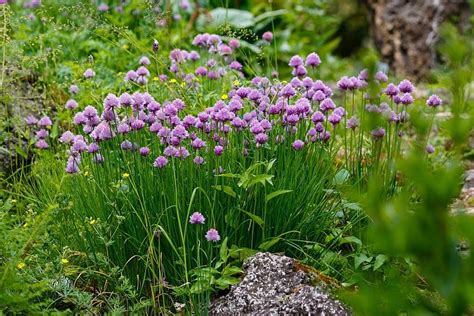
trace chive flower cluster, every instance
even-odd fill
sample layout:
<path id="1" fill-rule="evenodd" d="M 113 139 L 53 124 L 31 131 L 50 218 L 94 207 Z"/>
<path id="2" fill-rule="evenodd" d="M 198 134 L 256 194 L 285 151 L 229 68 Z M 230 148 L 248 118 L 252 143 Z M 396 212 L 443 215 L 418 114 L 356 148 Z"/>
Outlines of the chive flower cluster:
<path id="1" fill-rule="evenodd" d="M 326 144 L 338 129 L 355 130 L 361 123 L 355 112 L 348 117 L 348 110 L 333 100 L 334 94 L 332 89 L 322 81 L 309 77 L 305 67 L 317 67 L 322 62 L 316 53 L 311 53 L 305 58 L 295 55 L 288 62 L 295 76 L 288 83 L 257 76 L 246 85 L 235 84 L 226 95 L 227 101 L 220 100 L 194 115 L 188 110 L 194 110 L 181 99 L 157 100 L 148 92 L 131 91 L 116 95 L 110 92 L 104 99 L 102 109 L 89 105 L 74 115 L 73 123 L 82 129 L 82 133 L 74 134 L 69 130 L 59 138 L 62 143 L 70 145 L 66 172 L 78 173 L 82 155 L 91 154 L 95 162 L 102 163 L 107 155 L 101 152 L 102 143 L 118 138 L 121 150 L 129 152 L 137 151 L 143 158 L 154 154 L 153 166 L 159 169 L 165 168 L 172 159 L 192 159 L 196 165 L 206 164 L 206 158 L 223 156 L 231 148 L 237 146 L 243 156 L 248 155 L 249 150 L 267 146 L 287 146 L 297 151 L 313 143 Z M 200 76 L 212 81 L 223 77 L 230 70 L 242 77 L 241 66 L 231 55 L 239 46 L 238 40 L 233 39 L 227 44 L 216 34 L 199 34 L 194 39 L 192 44 L 211 54 L 211 58 L 202 61 L 199 52 L 174 49 L 169 56 L 170 61 L 169 72 L 197 89 L 195 77 Z M 391 83 L 382 87 L 388 76 L 380 72 L 375 76 L 392 107 L 385 102 L 378 104 L 367 104 L 364 111 L 380 113 L 391 124 L 401 124 L 407 120 L 406 107 L 414 102 L 412 94 L 414 87 L 410 81 L 404 80 L 397 85 Z M 363 93 L 368 84 L 368 73 L 364 70 L 356 77 L 342 77 L 336 84 L 342 93 L 359 91 Z M 145 56 L 139 60 L 140 68 L 127 72 L 125 80 L 147 85 L 150 72 L 146 67 L 152 62 Z M 145 131 L 149 132 L 159 140 L 151 147 L 133 142 L 131 135 Z M 44 140 L 47 136 L 47 131 L 43 129 L 37 132 L 38 139 L 37 148 L 48 147 Z M 385 129 L 381 126 L 371 131 L 372 137 L 377 141 L 385 136 Z M 441 105 L 441 99 L 433 94 L 426 103 L 433 107 Z M 194 73 L 186 73 L 183 64 L 188 62 L 197 63 Z M 75 110 L 79 105 L 73 98 L 66 102 L 66 109 Z M 91 68 L 84 73 L 85 78 L 91 78 L 95 73 Z M 74 85 L 69 88 L 74 95 L 80 89 Z M 223 64 L 217 62 L 213 55 L 222 56 Z M 43 127 L 52 122 L 44 118 L 41 123 Z M 241 139 L 240 145 L 235 143 L 234 139 Z M 397 111 L 399 103 L 403 106 L 401 111 Z"/>

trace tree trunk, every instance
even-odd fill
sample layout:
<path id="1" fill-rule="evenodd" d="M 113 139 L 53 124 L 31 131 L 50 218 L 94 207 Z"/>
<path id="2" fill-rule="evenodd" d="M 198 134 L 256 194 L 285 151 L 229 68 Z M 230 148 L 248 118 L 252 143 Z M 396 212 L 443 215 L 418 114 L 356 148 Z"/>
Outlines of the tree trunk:
<path id="1" fill-rule="evenodd" d="M 461 24 L 463 19 L 469 19 L 470 11 L 468 0 L 365 0 L 371 14 L 371 30 L 375 45 L 384 60 L 397 75 L 406 76 L 417 81 L 426 76 L 435 63 L 436 54 L 434 45 L 437 41 L 439 28 L 448 15 L 456 14 L 461 17 Z"/>

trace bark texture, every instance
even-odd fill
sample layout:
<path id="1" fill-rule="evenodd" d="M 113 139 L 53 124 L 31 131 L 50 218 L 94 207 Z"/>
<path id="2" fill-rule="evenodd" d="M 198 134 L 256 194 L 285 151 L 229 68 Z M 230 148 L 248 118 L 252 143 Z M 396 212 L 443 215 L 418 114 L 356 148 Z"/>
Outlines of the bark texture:
<path id="1" fill-rule="evenodd" d="M 365 0 L 371 14 L 371 29 L 375 45 L 384 60 L 397 75 L 402 75 L 417 80 L 423 78 L 433 66 L 436 60 L 435 47 L 439 32 L 439 28 L 444 20 L 449 16 L 454 14 L 460 16 L 460 25 L 468 23 L 470 12 L 468 0 Z"/>

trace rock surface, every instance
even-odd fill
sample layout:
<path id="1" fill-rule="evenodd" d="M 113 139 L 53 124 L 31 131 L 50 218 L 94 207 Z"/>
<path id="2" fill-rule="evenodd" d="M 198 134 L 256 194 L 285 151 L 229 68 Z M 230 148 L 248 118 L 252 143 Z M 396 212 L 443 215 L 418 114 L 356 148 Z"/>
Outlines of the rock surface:
<path id="1" fill-rule="evenodd" d="M 240 283 L 232 287 L 228 294 L 217 299 L 210 305 L 210 315 L 233 315 L 237 314 L 266 315 L 346 315 L 350 315 L 349 310 L 338 301 L 333 299 L 323 286 L 312 286 L 314 277 L 298 268 L 298 263 L 289 257 L 276 255 L 269 253 L 259 253 L 245 261 L 243 267 L 245 275 Z"/>

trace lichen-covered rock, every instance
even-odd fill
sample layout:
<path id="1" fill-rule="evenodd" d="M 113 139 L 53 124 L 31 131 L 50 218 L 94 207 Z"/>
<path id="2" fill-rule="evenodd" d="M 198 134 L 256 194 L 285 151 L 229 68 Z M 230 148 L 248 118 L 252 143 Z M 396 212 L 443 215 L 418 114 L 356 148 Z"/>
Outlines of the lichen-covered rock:
<path id="1" fill-rule="evenodd" d="M 290 314 L 307 315 L 350 315 L 348 309 L 338 301 L 333 299 L 322 286 L 313 286 L 311 275 L 297 268 L 297 262 L 289 257 L 276 255 L 269 253 L 259 253 L 249 258 L 243 266 L 244 274 L 243 280 L 238 284 L 232 287 L 228 294 L 217 299 L 210 305 L 210 314 L 217 315 L 251 314 L 256 315 L 286 315 Z"/>

